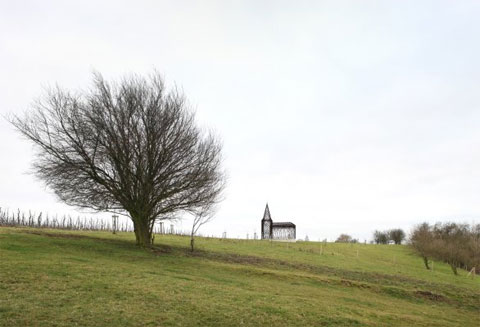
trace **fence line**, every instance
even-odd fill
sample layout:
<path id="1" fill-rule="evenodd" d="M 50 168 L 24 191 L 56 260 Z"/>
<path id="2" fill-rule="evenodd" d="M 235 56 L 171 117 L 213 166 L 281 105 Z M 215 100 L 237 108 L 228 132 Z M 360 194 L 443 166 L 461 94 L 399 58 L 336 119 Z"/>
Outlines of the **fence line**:
<path id="1" fill-rule="evenodd" d="M 0 207 L 0 226 L 7 227 L 20 227 L 43 228 L 70 230 L 97 231 L 108 231 L 113 232 L 113 222 L 101 217 L 73 217 L 69 215 L 61 215 L 63 216 L 45 214 L 42 212 L 36 213 L 29 210 L 27 214 L 19 209 L 12 211 Z M 153 229 L 153 233 L 158 234 L 190 235 L 189 233 L 175 228 L 173 224 L 166 226 L 167 221 L 156 223 Z M 134 232 L 133 222 L 126 220 L 117 222 L 115 231 L 120 232 Z"/>
<path id="2" fill-rule="evenodd" d="M 58 216 L 58 215 L 51 216 L 42 212 L 36 213 L 29 210 L 28 213 L 23 212 L 19 209 L 16 211 L 11 211 L 7 209 L 0 208 L 0 226 L 20 227 L 45 228 L 72 230 L 103 231 L 113 231 L 112 224 L 106 221 L 102 218 L 84 217 L 73 217 L 69 215 Z M 119 231 L 128 232 L 133 231 L 133 225 L 126 222 L 120 222 L 117 226 L 116 230 Z"/>
<path id="3" fill-rule="evenodd" d="M 73 217 L 70 215 L 49 215 L 48 213 L 28 211 L 29 212 L 21 211 L 20 209 L 14 210 L 7 209 L 0 207 L 0 227 L 20 227 L 43 228 L 67 230 L 90 231 L 104 231 L 113 232 L 113 220 L 102 217 Z M 168 220 L 164 220 L 156 223 L 153 228 L 153 234 L 164 234 L 184 236 L 190 236 L 190 231 L 177 228 Z M 117 222 L 115 232 L 134 232 L 133 224 L 127 217 L 122 220 Z M 221 238 L 211 234 L 197 233 L 196 237 L 213 238 Z M 226 231 L 222 235 L 222 239 L 236 239 L 234 238 L 228 238 Z M 254 233 L 253 241 L 257 239 L 257 233 Z"/>

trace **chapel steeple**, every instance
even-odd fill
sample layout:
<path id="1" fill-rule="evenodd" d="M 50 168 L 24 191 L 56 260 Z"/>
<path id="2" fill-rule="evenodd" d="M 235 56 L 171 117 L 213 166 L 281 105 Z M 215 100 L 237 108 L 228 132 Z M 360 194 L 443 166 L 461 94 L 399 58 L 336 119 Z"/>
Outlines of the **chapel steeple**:
<path id="1" fill-rule="evenodd" d="M 271 220 L 271 217 L 268 204 L 267 202 L 264 213 L 263 220 Z"/>
<path id="2" fill-rule="evenodd" d="M 264 239 L 271 239 L 272 237 L 272 224 L 273 224 L 270 213 L 269 208 L 267 202 L 265 209 L 263 218 L 261 222 L 261 238 Z"/>

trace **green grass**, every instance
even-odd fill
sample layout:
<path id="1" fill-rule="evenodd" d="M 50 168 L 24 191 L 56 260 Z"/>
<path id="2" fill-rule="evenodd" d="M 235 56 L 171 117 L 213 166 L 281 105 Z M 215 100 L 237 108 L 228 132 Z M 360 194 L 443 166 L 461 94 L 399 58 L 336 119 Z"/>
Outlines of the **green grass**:
<path id="1" fill-rule="evenodd" d="M 262 326 L 477 326 L 480 322 L 480 278 L 467 278 L 463 270 L 455 277 L 447 265 L 435 262 L 433 272 L 425 269 L 421 260 L 405 246 L 351 244 L 295 243 L 210 239 L 197 238 L 198 251 L 192 255 L 188 250 L 189 238 L 169 235 L 157 236 L 155 251 L 147 251 L 135 247 L 132 233 L 79 232 L 18 228 L 0 228 L 0 326 Z"/>

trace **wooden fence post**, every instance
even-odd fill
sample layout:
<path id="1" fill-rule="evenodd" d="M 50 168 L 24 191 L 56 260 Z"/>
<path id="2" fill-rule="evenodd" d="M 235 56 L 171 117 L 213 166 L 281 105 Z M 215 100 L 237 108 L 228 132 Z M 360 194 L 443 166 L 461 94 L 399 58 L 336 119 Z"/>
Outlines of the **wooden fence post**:
<path id="1" fill-rule="evenodd" d="M 467 275 L 467 277 L 471 275 L 472 277 L 472 279 L 474 279 L 476 274 L 476 270 L 474 266 L 469 272 Z"/>

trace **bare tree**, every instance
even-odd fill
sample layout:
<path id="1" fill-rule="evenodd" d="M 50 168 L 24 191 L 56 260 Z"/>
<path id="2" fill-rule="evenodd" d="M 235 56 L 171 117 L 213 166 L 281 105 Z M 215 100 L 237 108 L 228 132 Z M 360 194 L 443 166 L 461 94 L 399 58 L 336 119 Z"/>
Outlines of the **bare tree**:
<path id="1" fill-rule="evenodd" d="M 358 243 L 358 241 L 357 239 L 353 239 L 352 236 L 351 236 L 347 234 L 342 234 L 334 241 L 337 243 Z"/>
<path id="2" fill-rule="evenodd" d="M 190 242 L 191 252 L 195 251 L 194 250 L 194 247 L 195 237 L 200 227 L 205 224 L 209 222 L 213 219 L 215 211 L 215 207 L 212 205 L 207 205 L 207 206 L 200 208 L 193 216 L 193 221 L 192 225 Z"/>
<path id="3" fill-rule="evenodd" d="M 428 261 L 428 257 L 432 255 L 433 241 L 433 237 L 430 225 L 427 223 L 422 223 L 414 228 L 411 234 L 410 238 L 410 242 L 411 246 L 415 249 L 422 258 L 424 262 L 426 269 L 429 270 L 430 268 Z"/>
<path id="4" fill-rule="evenodd" d="M 406 236 L 405 232 L 401 229 L 393 229 L 388 231 L 388 238 L 393 241 L 394 241 L 395 244 L 400 244 L 405 240 Z"/>
<path id="5" fill-rule="evenodd" d="M 389 237 L 388 232 L 384 232 L 376 230 L 375 232 L 374 230 L 374 240 L 376 244 L 387 244 L 389 240 Z"/>
<path id="6" fill-rule="evenodd" d="M 434 239 L 434 247 L 430 250 L 433 256 L 441 259 L 450 265 L 453 272 L 456 276 L 458 273 L 457 268 L 462 267 L 473 262 L 474 253 L 469 251 L 469 242 L 472 238 L 471 231 L 467 224 L 460 224 L 451 222 L 449 223 L 438 223 L 433 226 L 432 231 Z"/>
<path id="7" fill-rule="evenodd" d="M 443 261 L 449 264 L 454 274 L 458 274 L 457 268 L 470 268 L 480 269 L 480 225 L 471 225 L 448 222 L 446 223 L 437 223 L 431 227 L 428 223 L 424 223 L 415 227 L 410 237 L 410 241 L 411 245 L 423 258 L 426 268 L 429 269 L 428 260 L 428 256 Z"/>
<path id="8" fill-rule="evenodd" d="M 34 173 L 50 187 L 60 199 L 69 205 L 101 211 L 120 210 L 133 221 L 137 244 L 143 246 L 151 246 L 153 225 L 157 221 L 166 219 L 179 212 L 193 212 L 216 201 L 224 186 L 224 173 L 221 167 L 221 144 L 212 132 L 207 132 L 196 126 L 194 115 L 187 105 L 185 97 L 175 89 L 168 92 L 160 75 L 156 72 L 148 78 L 133 75 L 112 83 L 107 82 L 96 72 L 92 89 L 83 92 L 73 93 L 56 88 L 47 92 L 24 117 L 12 116 L 9 120 L 22 134 L 35 143 L 38 150 L 34 166 Z"/>

